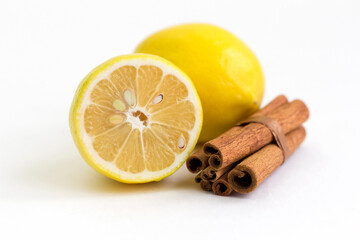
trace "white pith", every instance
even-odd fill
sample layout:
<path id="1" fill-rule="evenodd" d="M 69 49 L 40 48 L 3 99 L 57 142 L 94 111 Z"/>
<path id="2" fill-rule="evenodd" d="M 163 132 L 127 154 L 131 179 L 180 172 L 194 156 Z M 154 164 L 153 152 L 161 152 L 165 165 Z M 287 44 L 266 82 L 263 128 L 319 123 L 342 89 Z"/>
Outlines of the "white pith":
<path id="1" fill-rule="evenodd" d="M 77 111 L 77 122 L 80 138 L 88 154 L 96 165 L 101 167 L 105 171 L 117 176 L 119 179 L 123 179 L 137 181 L 144 181 L 154 179 L 159 179 L 163 176 L 166 176 L 184 162 L 184 160 L 189 154 L 197 139 L 199 128 L 201 124 L 201 107 L 198 103 L 198 98 L 189 79 L 179 71 L 163 62 L 155 59 L 143 57 L 139 59 L 128 59 L 117 62 L 105 69 L 92 80 L 87 87 L 80 101 L 80 105 Z M 126 65 L 130 65 L 137 68 L 142 65 L 151 65 L 159 67 L 163 72 L 163 77 L 170 73 L 186 85 L 188 92 L 188 97 L 184 100 L 189 100 L 193 103 L 195 110 L 195 123 L 193 129 L 188 131 L 189 135 L 189 141 L 185 144 L 185 148 L 183 152 L 177 155 L 175 153 L 175 161 L 168 167 L 159 171 L 150 171 L 146 169 L 142 172 L 138 173 L 132 173 L 123 171 L 116 167 L 115 160 L 111 162 L 103 160 L 93 148 L 92 143 L 92 138 L 85 132 L 84 113 L 88 105 L 92 104 L 90 97 L 91 92 L 98 82 L 103 79 L 109 79 L 111 73 L 118 68 Z M 126 121 L 131 123 L 133 130 L 137 128 L 142 132 L 147 127 L 151 128 L 151 115 L 146 112 L 145 107 L 142 108 L 136 105 L 137 103 L 137 99 L 133 99 L 135 102 L 133 107 L 129 108 L 129 110 L 124 112 L 126 116 Z M 138 118 L 131 114 L 139 110 L 148 117 L 148 123 L 146 127 Z M 152 96 L 149 100 L 155 101 L 155 103 L 162 100 L 157 96 Z M 179 138 L 178 146 L 182 147 L 182 140 Z M 125 100 L 129 103 L 128 95 Z"/>
<path id="2" fill-rule="evenodd" d="M 136 128 L 140 130 L 141 133 L 146 127 L 149 127 L 149 123 L 148 126 L 146 126 L 142 123 L 138 117 L 134 117 L 132 113 L 135 112 L 140 111 L 146 115 L 148 119 L 148 120 L 150 124 L 150 114 L 147 113 L 145 109 L 137 106 L 136 106 L 132 109 L 130 108 L 127 112 L 123 112 L 125 113 L 127 117 L 126 121 L 132 124 L 132 128 L 134 129 Z"/>

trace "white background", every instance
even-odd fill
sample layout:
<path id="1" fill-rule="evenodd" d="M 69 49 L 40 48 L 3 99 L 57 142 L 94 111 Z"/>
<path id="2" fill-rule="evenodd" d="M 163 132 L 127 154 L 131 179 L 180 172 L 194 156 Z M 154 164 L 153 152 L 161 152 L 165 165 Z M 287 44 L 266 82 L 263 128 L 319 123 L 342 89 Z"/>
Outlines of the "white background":
<path id="1" fill-rule="evenodd" d="M 0 239 L 179 239 L 201 237 L 209 239 L 251 239 L 255 238 L 306 239 L 337 237 L 344 239 L 359 239 L 360 215 L 359 171 L 360 63 L 360 6 L 359 1 L 194 1 L 38 1 L 1 0 L 0 5 L 0 218 Z M 172 25 L 187 22 L 206 22 L 221 26 L 237 35 L 254 50 L 263 67 L 266 78 L 265 103 L 280 93 L 285 93 L 290 99 L 299 98 L 306 102 L 311 112 L 310 120 L 305 124 L 308 136 L 301 148 L 254 192 L 248 195 L 234 195 L 230 197 L 220 197 L 200 190 L 184 166 L 175 174 L 160 182 L 140 185 L 121 184 L 98 174 L 83 161 L 73 143 L 68 126 L 68 111 L 77 85 L 92 68 L 113 56 L 130 53 L 141 40 L 153 32 Z"/>

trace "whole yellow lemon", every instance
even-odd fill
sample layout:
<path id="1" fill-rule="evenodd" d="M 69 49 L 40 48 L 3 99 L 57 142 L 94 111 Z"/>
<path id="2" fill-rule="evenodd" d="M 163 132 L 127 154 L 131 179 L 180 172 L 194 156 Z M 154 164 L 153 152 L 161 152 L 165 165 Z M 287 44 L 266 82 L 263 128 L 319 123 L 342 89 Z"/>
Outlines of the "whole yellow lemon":
<path id="1" fill-rule="evenodd" d="M 244 43 L 231 33 L 219 27 L 207 24 L 185 24 L 168 28 L 155 33 L 147 38 L 139 44 L 135 51 L 138 53 L 147 53 L 160 56 L 172 62 L 185 72 L 192 80 L 199 95 L 203 108 L 203 126 L 199 141 L 204 142 L 216 137 L 231 127 L 237 122 L 245 118 L 258 109 L 262 100 L 264 89 L 264 79 L 260 64 L 254 54 Z"/>

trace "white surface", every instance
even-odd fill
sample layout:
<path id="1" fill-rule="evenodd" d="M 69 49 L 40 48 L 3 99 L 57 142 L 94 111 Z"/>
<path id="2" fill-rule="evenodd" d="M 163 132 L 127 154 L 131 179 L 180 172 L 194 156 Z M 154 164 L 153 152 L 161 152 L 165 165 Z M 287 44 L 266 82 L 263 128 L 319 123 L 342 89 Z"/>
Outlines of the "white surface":
<path id="1" fill-rule="evenodd" d="M 339 237 L 343 239 L 359 239 L 360 218 L 359 169 L 360 165 L 359 148 L 359 99 L 360 9 L 358 1 L 142 1 L 7 1 L 0 2 L 0 162 L 0 239 L 101 239 L 109 238 L 122 239 L 180 239 L 203 236 L 209 239 L 235 239 L 270 238 L 283 239 Z M 184 166 L 176 173 L 162 182 L 142 185 L 125 185 L 103 177 L 86 165 L 74 145 L 68 129 L 68 110 L 78 83 L 93 67 L 114 56 L 131 52 L 144 37 L 157 30 L 174 24 L 199 21 L 213 23 L 230 30 L 246 42 L 257 54 L 266 75 L 265 103 L 280 93 L 285 93 L 290 98 L 302 98 L 311 109 L 311 118 L 306 124 L 308 135 L 303 145 L 291 158 L 254 192 L 246 196 L 219 197 L 200 190 Z"/>

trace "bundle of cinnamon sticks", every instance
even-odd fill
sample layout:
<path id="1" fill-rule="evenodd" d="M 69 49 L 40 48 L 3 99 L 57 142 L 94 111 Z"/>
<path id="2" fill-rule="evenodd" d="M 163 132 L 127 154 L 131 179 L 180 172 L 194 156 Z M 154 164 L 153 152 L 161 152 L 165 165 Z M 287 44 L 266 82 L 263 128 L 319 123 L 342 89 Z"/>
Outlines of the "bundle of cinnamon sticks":
<path id="1" fill-rule="evenodd" d="M 271 174 L 298 148 L 305 138 L 306 132 L 302 125 L 309 117 L 309 111 L 306 105 L 300 100 L 295 100 L 291 102 L 281 94 L 264 107 L 244 121 L 240 122 L 230 129 L 218 137 L 206 143 L 198 150 L 187 159 L 186 165 L 189 171 L 197 174 L 194 181 L 199 184 L 203 190 L 212 191 L 216 194 L 223 196 L 229 195 L 234 191 L 241 193 L 248 193 L 254 190 Z"/>

